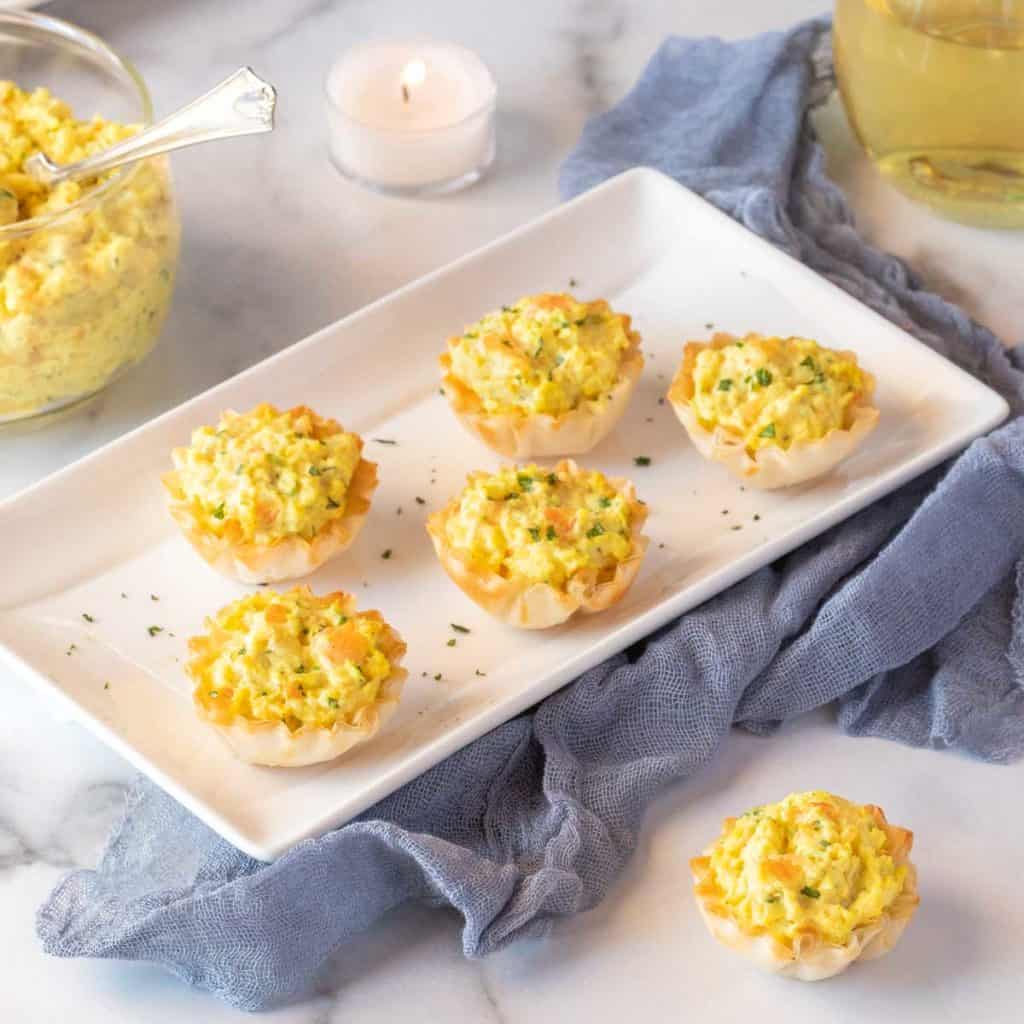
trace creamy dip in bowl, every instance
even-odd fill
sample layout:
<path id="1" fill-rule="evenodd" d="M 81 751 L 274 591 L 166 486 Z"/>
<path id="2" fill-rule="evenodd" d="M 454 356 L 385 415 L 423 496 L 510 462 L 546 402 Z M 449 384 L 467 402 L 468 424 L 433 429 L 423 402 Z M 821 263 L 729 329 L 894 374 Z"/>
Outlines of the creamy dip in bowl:
<path id="1" fill-rule="evenodd" d="M 139 362 L 154 346 L 171 302 L 181 233 L 166 160 L 156 158 L 115 171 L 97 180 L 65 182 L 50 189 L 23 172 L 24 159 L 40 149 L 58 163 L 71 162 L 108 147 L 142 128 L 152 117 L 148 94 L 136 71 L 98 39 L 70 25 L 41 15 L 0 14 L 0 425 L 52 413 L 96 394 L 122 370 Z"/>

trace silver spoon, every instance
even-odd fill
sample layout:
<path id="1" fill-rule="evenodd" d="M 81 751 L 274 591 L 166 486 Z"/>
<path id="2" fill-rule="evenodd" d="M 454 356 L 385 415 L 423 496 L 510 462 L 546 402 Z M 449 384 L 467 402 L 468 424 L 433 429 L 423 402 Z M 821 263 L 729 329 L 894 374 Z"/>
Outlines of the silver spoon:
<path id="1" fill-rule="evenodd" d="M 274 87 L 260 78 L 247 66 L 235 72 L 208 92 L 145 130 L 99 153 L 67 165 L 56 164 L 40 151 L 23 163 L 24 171 L 50 187 L 66 180 L 95 176 L 119 166 L 187 146 L 228 137 L 273 131 L 276 94 Z"/>

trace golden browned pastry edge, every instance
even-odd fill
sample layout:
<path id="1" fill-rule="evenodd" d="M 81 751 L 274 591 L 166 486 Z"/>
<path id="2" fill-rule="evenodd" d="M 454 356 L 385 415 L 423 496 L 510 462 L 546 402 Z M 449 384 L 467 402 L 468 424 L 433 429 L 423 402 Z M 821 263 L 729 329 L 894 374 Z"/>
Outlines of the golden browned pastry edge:
<path id="1" fill-rule="evenodd" d="M 889 825 L 881 809 L 874 807 L 876 817 L 891 839 L 893 862 L 906 865 L 907 872 L 903 890 L 877 921 L 868 922 L 853 929 L 847 942 L 841 946 L 827 944 L 813 929 L 803 932 L 791 948 L 765 931 L 753 933 L 741 929 L 719 898 L 721 894 L 710 876 L 710 856 L 715 844 L 706 848 L 702 856 L 691 859 L 690 864 L 698 910 L 711 935 L 720 943 L 748 958 L 762 969 L 798 980 L 809 981 L 823 980 L 843 972 L 855 961 L 875 959 L 893 950 L 919 905 L 916 870 L 909 857 L 914 835 L 908 830 Z"/>

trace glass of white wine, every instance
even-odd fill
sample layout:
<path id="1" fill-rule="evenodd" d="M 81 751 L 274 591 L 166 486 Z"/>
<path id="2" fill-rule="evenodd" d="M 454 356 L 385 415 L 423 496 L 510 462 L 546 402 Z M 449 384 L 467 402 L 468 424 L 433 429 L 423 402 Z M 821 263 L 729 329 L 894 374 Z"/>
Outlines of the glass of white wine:
<path id="1" fill-rule="evenodd" d="M 880 172 L 900 190 L 952 219 L 989 226 L 1024 227 L 1024 0 L 836 0 L 833 38 L 837 79 L 847 114 L 860 141 Z"/>

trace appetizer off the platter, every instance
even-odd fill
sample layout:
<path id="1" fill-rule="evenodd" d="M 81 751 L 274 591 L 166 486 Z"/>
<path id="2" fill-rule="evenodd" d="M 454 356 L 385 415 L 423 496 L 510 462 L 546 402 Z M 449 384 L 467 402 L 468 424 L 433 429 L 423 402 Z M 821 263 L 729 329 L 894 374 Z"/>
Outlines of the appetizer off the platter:
<path id="1" fill-rule="evenodd" d="M 842 972 L 857 960 L 870 960 L 889 952 L 898 941 L 919 904 L 914 866 L 909 859 L 914 834 L 888 823 L 882 809 L 872 805 L 859 805 L 824 791 L 791 794 L 778 803 L 755 808 L 736 818 L 726 818 L 719 838 L 691 863 L 698 908 L 709 930 L 718 941 L 771 971 L 802 980 L 820 980 Z"/>

